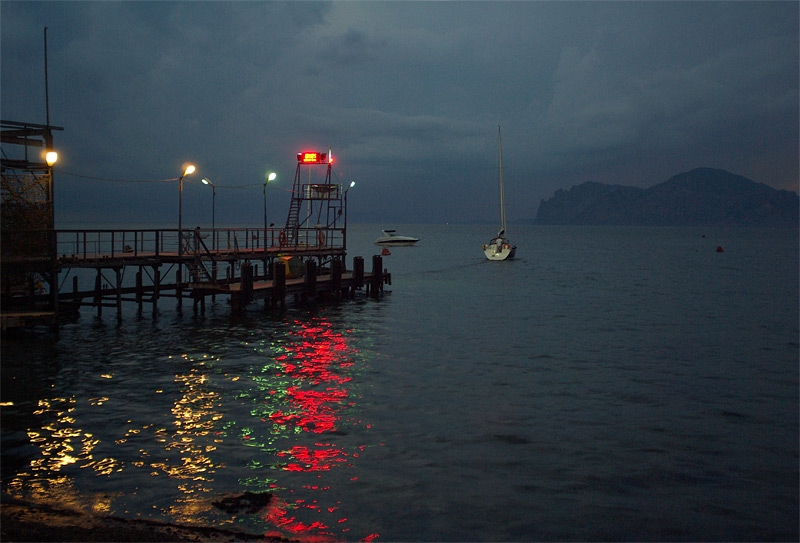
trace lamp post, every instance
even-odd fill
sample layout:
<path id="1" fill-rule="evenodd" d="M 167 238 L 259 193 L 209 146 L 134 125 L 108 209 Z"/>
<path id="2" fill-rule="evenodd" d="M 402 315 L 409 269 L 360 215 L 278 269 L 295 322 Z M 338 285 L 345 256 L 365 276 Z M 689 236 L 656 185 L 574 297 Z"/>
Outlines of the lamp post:
<path id="1" fill-rule="evenodd" d="M 48 167 L 48 199 L 50 207 L 49 211 L 50 219 L 49 221 L 50 225 L 50 230 L 54 230 L 54 201 L 53 178 L 53 167 L 58 159 L 58 153 L 52 149 L 46 150 L 45 161 Z"/>
<path id="2" fill-rule="evenodd" d="M 350 189 L 356 185 L 355 181 L 351 181 L 348 187 L 344 193 L 344 206 L 345 210 L 344 227 L 344 231 L 343 248 L 346 252 L 346 243 L 347 221 L 347 195 Z"/>
<path id="3" fill-rule="evenodd" d="M 215 220 L 215 185 L 211 181 L 206 178 L 202 178 L 201 180 L 203 184 L 210 185 L 212 188 L 212 246 L 215 251 L 216 245 Z"/>
<path id="4" fill-rule="evenodd" d="M 58 269 L 55 264 L 57 251 L 57 237 L 55 232 L 54 211 L 54 200 L 53 167 L 57 161 L 58 157 L 58 153 L 51 148 L 52 142 L 51 134 L 48 127 L 46 143 L 48 149 L 45 155 L 45 161 L 48 167 L 47 175 L 48 183 L 48 193 L 47 198 L 49 203 L 48 216 L 48 227 L 47 240 L 51 254 L 53 255 L 51 262 L 50 286 L 49 290 L 50 294 L 50 306 L 55 310 L 58 305 L 58 290 L 56 280 L 58 276 Z"/>
<path id="5" fill-rule="evenodd" d="M 179 179 L 179 207 L 178 238 L 179 247 L 178 248 L 178 253 L 181 257 L 183 253 L 182 234 L 182 196 L 183 178 L 187 175 L 194 173 L 196 169 L 194 165 L 188 164 Z"/>
<path id="6" fill-rule="evenodd" d="M 276 172 L 271 172 L 266 176 L 266 180 L 263 186 L 264 206 L 264 250 L 267 251 L 267 218 L 266 195 L 266 188 L 268 183 L 272 181 L 276 178 Z"/>

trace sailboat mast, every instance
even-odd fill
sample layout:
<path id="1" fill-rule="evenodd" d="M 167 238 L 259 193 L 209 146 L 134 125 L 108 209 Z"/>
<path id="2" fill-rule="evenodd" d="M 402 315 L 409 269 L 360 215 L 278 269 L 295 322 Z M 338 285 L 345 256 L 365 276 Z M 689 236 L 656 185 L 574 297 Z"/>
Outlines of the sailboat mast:
<path id="1" fill-rule="evenodd" d="M 503 183 L 502 162 L 502 153 L 501 132 L 501 128 L 498 124 L 498 140 L 499 162 L 500 188 L 500 196 L 501 218 L 501 226 L 503 231 L 507 230 L 506 229 L 506 220 L 504 202 L 504 187 Z"/>

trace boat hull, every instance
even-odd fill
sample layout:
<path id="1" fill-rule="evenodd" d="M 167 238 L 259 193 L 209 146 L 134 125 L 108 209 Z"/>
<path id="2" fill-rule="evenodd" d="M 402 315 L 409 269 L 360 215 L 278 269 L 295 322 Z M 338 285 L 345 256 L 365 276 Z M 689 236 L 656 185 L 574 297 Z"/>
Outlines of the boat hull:
<path id="1" fill-rule="evenodd" d="M 414 239 L 412 240 L 393 240 L 381 241 L 379 240 L 374 242 L 375 245 L 382 246 L 387 246 L 391 247 L 400 246 L 412 246 L 419 240 Z"/>
<path id="2" fill-rule="evenodd" d="M 516 252 L 516 246 L 506 243 L 499 245 L 495 243 L 483 246 L 484 254 L 488 260 L 499 261 L 513 259 Z"/>

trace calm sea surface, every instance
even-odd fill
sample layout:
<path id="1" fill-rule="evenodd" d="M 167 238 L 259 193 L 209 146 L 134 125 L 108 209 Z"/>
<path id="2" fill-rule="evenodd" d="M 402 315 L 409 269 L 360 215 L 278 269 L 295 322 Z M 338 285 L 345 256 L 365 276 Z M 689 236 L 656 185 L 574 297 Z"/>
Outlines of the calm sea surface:
<path id="1" fill-rule="evenodd" d="M 88 307 L 54 337 L 42 332 L 4 339 L 2 346 L 2 491 L 18 498 L 115 516 L 202 525 L 311 540 L 442 541 L 619 540 L 798 540 L 798 233 L 783 229 L 513 227 L 509 233 L 519 248 L 514 262 L 486 262 L 479 247 L 495 232 L 495 226 L 387 225 L 422 239 L 416 247 L 394 249 L 383 261 L 393 276 L 387 296 L 269 313 L 256 301 L 242 317 L 232 317 L 227 300 L 220 298 L 201 315 L 163 299 L 156 319 L 129 303 L 121 327 L 110 309 L 100 318 Z M 349 257 L 373 255 L 380 227 L 359 225 L 349 231 Z M 268 505 L 254 494 L 238 500 L 246 492 L 271 494 Z"/>

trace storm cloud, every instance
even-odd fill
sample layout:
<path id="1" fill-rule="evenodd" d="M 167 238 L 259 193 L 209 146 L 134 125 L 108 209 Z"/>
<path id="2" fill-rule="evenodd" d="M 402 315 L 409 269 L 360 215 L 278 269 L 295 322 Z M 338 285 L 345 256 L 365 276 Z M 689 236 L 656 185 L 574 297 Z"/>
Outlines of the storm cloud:
<path id="1" fill-rule="evenodd" d="M 556 190 L 589 180 L 646 187 L 698 166 L 722 168 L 777 188 L 798 190 L 798 3 L 792 2 L 3 2 L 0 6 L 2 38 L 2 118 L 44 124 L 43 28 L 47 26 L 50 122 L 65 129 L 58 134 L 56 222 L 175 222 L 178 191 L 175 182 L 145 183 L 95 180 L 91 177 L 136 181 L 175 178 L 189 160 L 217 185 L 217 225 L 259 224 L 263 211 L 260 184 L 268 170 L 280 175 L 269 195 L 270 216 L 278 223 L 285 217 L 291 184 L 298 150 L 333 150 L 337 182 L 357 181 L 349 200 L 352 220 L 383 223 L 496 221 L 497 126 L 502 124 L 504 170 L 511 221 L 534 218 L 539 201 Z M 184 188 L 184 223 L 207 223 L 210 195 L 204 186 Z"/>

